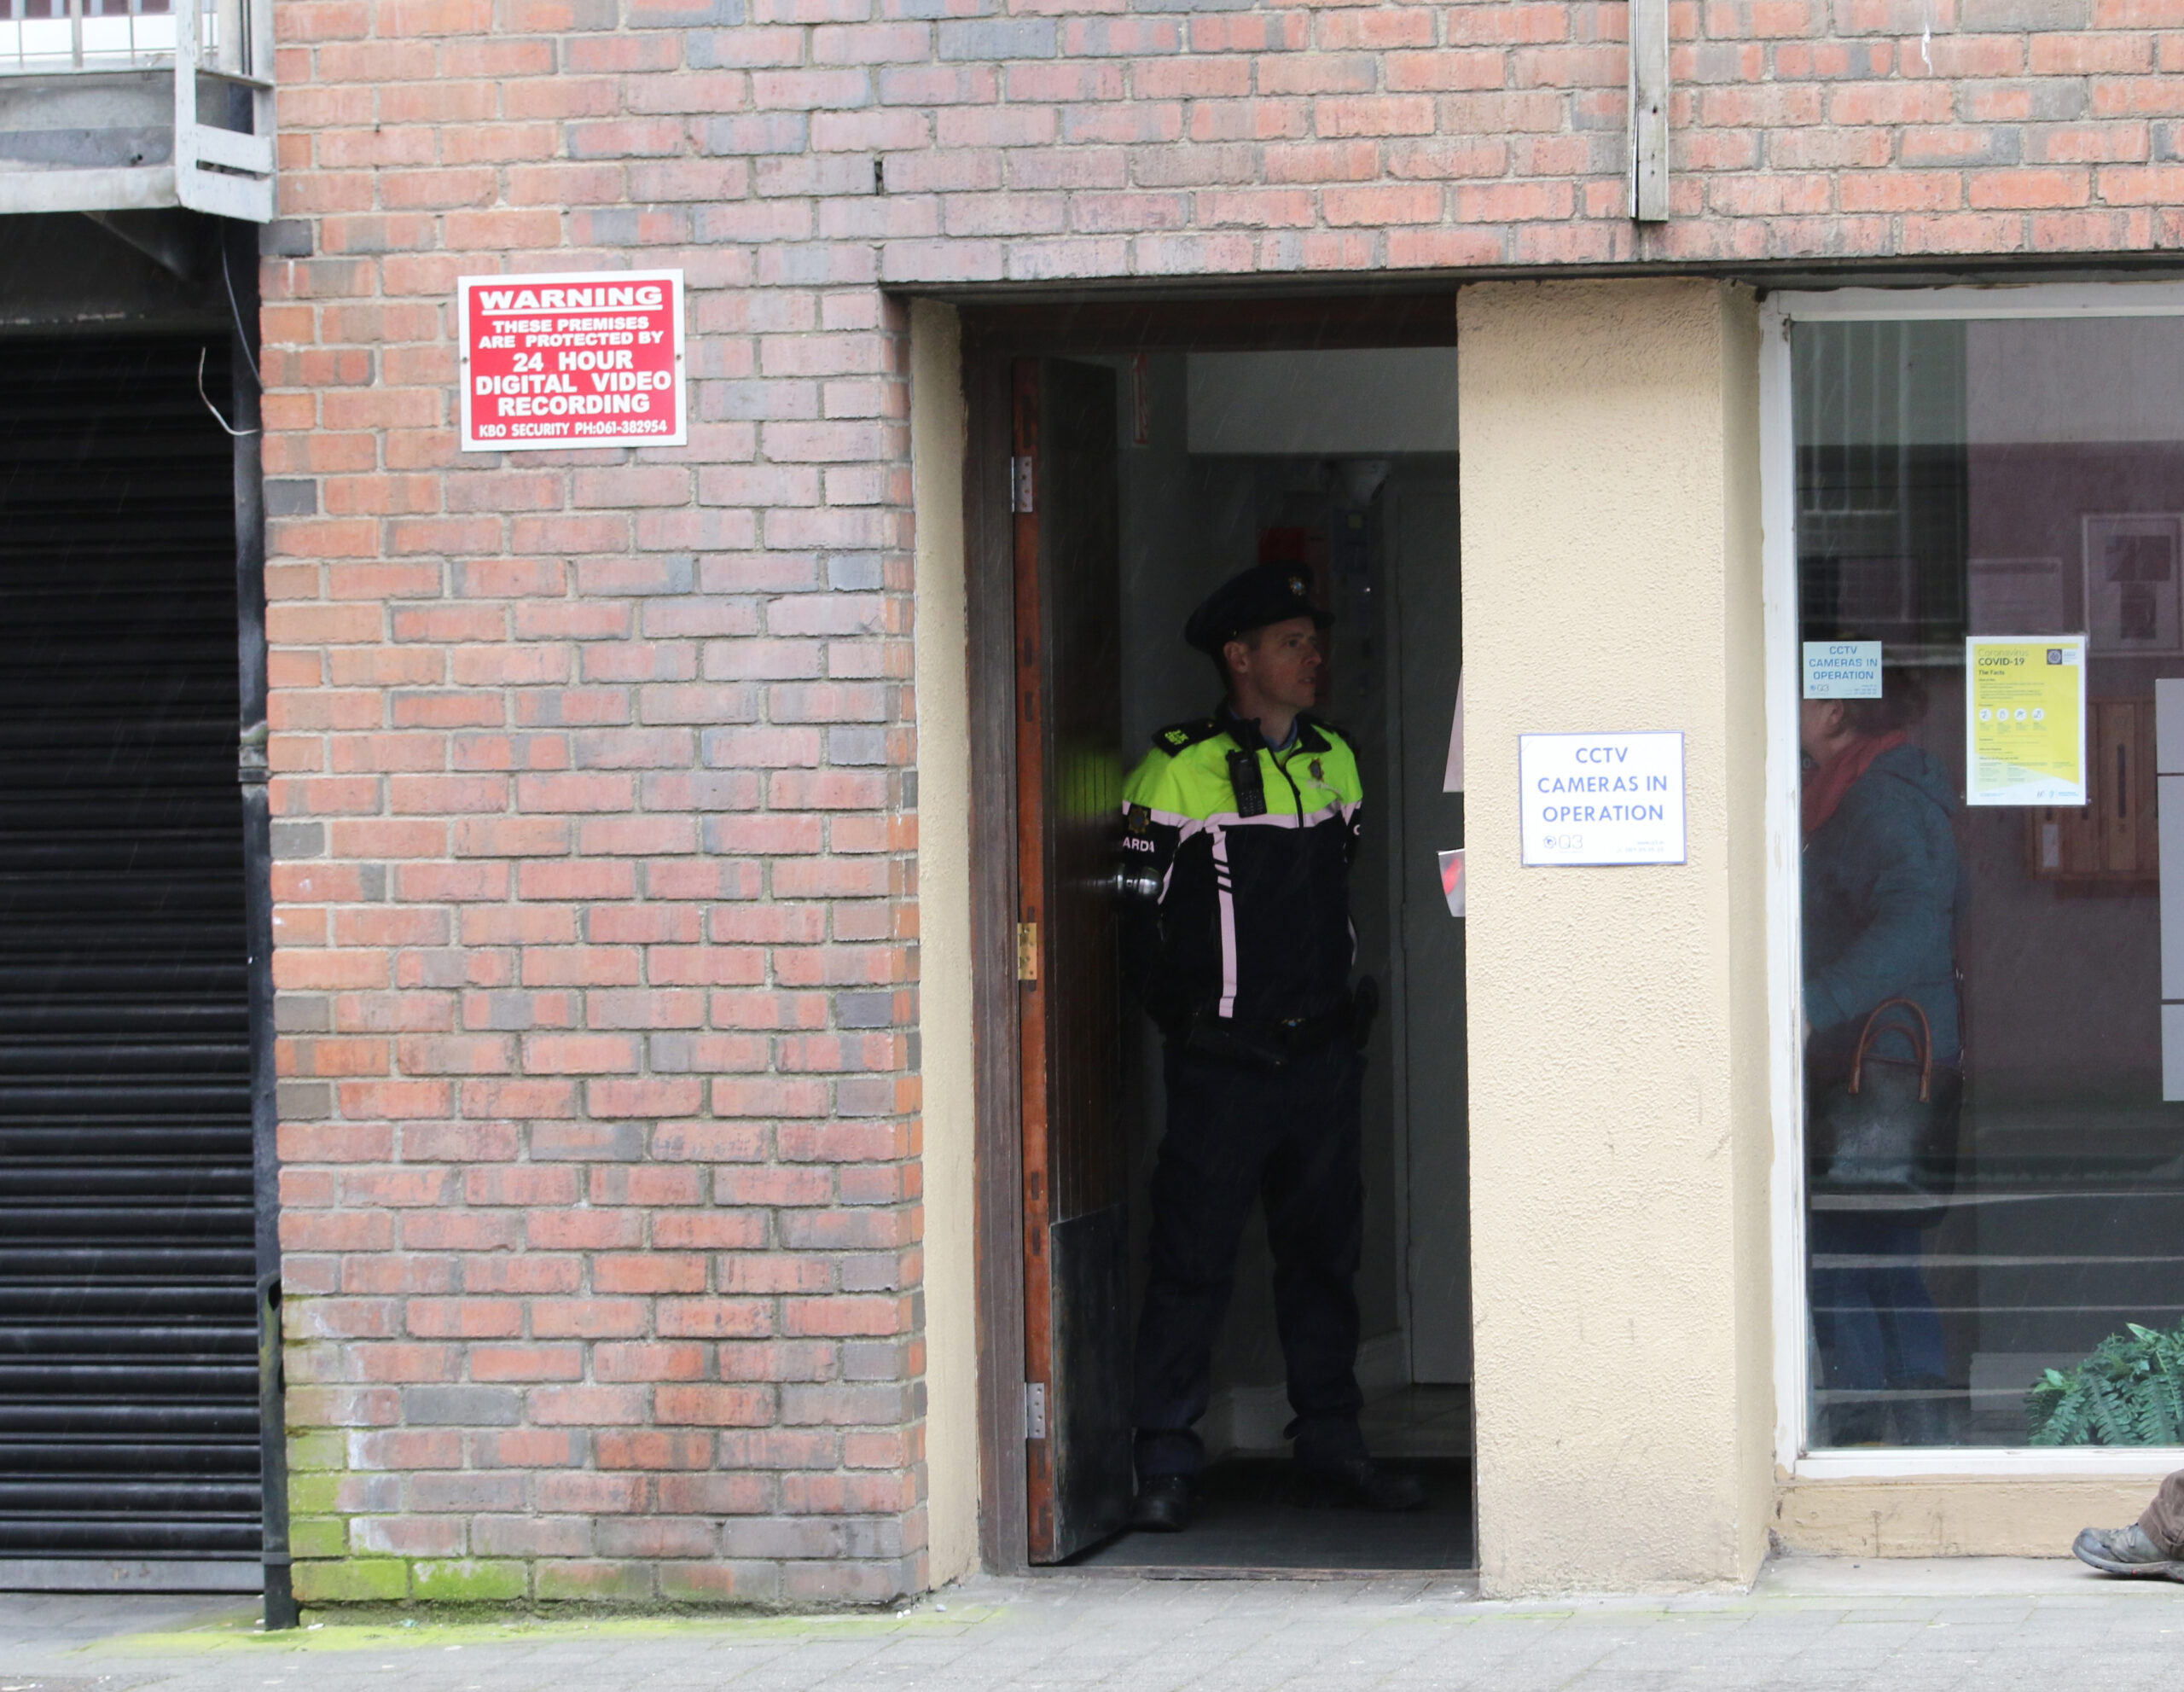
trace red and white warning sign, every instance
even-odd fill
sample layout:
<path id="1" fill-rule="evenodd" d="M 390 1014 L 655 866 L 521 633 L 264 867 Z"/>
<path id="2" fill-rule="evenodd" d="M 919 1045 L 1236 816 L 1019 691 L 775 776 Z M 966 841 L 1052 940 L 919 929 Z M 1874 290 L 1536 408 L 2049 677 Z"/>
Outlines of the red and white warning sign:
<path id="1" fill-rule="evenodd" d="M 461 445 L 464 451 L 685 444 L 683 272 L 675 270 L 464 277 L 457 280 L 461 332 Z"/>

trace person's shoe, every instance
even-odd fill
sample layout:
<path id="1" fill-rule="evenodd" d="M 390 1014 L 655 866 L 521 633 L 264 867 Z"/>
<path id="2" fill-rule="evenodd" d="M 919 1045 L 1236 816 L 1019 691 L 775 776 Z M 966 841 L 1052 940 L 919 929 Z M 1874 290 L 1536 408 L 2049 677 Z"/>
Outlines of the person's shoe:
<path id="1" fill-rule="evenodd" d="M 1384 1469 L 1367 1457 L 1356 1457 L 1328 1468 L 1315 1468 L 1306 1470 L 1311 1502 L 1324 1507 L 1332 1506 L 1386 1512 L 1409 1511 L 1422 1508 L 1426 1501 L 1423 1487 L 1414 1475 Z"/>
<path id="2" fill-rule="evenodd" d="M 1129 1526 L 1135 1531 L 1171 1533 L 1181 1532 L 1188 1526 L 1192 1510 L 1192 1486 L 1189 1479 L 1181 1474 L 1153 1477 L 1141 1485 L 1134 1502 Z"/>
<path id="3" fill-rule="evenodd" d="M 2136 1524 L 2120 1529 L 2088 1528 L 2081 1532 L 2071 1547 L 2077 1559 L 2104 1573 L 2124 1577 L 2164 1578 L 2184 1582 L 2184 1561 L 2175 1559 L 2152 1541 Z"/>

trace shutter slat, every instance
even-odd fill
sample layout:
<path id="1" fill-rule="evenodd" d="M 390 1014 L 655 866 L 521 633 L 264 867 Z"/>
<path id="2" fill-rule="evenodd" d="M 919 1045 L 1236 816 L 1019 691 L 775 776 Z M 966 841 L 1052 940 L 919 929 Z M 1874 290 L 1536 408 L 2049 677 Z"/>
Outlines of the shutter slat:
<path id="1" fill-rule="evenodd" d="M 254 1559 L 259 1545 L 258 1381 L 241 810 L 235 774 L 238 706 L 232 447 L 197 398 L 198 341 L 9 342 L 0 362 L 0 625 L 14 641 L 0 674 L 0 1557 Z M 213 345 L 204 367 L 208 392 L 226 387 L 226 347 Z"/>

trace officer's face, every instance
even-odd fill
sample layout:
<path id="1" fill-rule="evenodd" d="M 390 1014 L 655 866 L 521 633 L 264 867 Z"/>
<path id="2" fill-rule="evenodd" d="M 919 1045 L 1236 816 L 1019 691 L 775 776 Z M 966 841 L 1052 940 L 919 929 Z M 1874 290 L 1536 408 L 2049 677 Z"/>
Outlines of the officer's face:
<path id="1" fill-rule="evenodd" d="M 1247 688 L 1266 701 L 1295 710 L 1306 710 L 1316 702 L 1322 659 L 1319 631 L 1310 616 L 1302 616 L 1265 626 L 1251 637 L 1228 642 L 1225 651 L 1240 695 Z"/>

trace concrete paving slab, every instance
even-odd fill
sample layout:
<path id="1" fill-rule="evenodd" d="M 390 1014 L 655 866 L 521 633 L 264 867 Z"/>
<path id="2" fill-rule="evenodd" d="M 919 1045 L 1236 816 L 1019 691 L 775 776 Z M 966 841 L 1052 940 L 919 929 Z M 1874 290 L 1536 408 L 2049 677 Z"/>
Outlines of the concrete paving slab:
<path id="1" fill-rule="evenodd" d="M 1461 1692 L 1731 1692 L 1741 1687 L 1809 1692 L 2042 1692 L 2095 1661 L 2105 1684 L 2170 1684 L 2184 1645 L 2184 1585 L 2106 1580 L 2064 1559 L 1933 1561 L 1780 1558 L 1750 1590 L 1482 1602 L 1467 1583 L 1440 1579 L 1263 1581 L 1124 1579 L 1072 1573 L 1014 1580 L 980 1579 L 899 1609 L 851 1615 L 386 1621 L 322 1620 L 305 1631 L 265 1636 L 234 1600 L 60 1595 L 0 1596 L 0 1692 L 1358 1692 L 1422 1684 Z"/>

